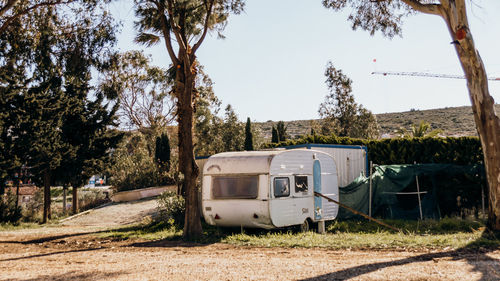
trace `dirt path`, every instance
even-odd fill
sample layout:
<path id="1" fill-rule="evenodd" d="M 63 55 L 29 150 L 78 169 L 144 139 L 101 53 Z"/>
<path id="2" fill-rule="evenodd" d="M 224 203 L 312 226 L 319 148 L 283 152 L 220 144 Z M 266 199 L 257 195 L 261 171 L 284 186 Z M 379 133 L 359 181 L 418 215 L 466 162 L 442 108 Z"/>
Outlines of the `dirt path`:
<path id="1" fill-rule="evenodd" d="M 157 210 L 157 202 L 156 198 L 150 198 L 141 200 L 121 203 L 111 203 L 99 208 L 93 209 L 86 213 L 66 220 L 61 224 L 64 226 L 92 226 L 113 227 L 142 222 L 146 217 L 155 215 Z"/>
<path id="2" fill-rule="evenodd" d="M 238 247 L 220 243 L 208 245 L 191 244 L 179 242 L 132 240 L 123 241 L 101 238 L 95 235 L 110 223 L 127 223 L 152 209 L 154 204 L 141 201 L 129 205 L 115 206 L 108 206 L 108 212 L 96 211 L 60 226 L 35 229 L 0 232 L 0 280 L 202 280 L 407 280 L 500 280 L 500 251 L 438 251 L 432 252 L 378 251 L 363 251 L 312 249 Z M 108 222 L 110 216 L 115 219 Z M 111 216 L 111 209 L 115 214 Z"/>

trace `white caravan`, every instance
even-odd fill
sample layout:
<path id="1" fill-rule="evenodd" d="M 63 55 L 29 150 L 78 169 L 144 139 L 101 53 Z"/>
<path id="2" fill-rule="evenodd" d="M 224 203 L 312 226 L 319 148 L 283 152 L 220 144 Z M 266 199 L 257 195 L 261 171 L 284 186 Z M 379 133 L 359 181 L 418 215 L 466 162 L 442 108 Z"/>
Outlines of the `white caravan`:
<path id="1" fill-rule="evenodd" d="M 336 218 L 338 211 L 338 205 L 322 198 L 313 196 L 315 191 L 337 200 L 339 195 L 336 163 L 330 155 L 319 151 L 309 150 L 285 150 L 279 151 L 231 152 L 217 154 L 210 157 L 204 165 L 202 188 L 202 211 L 206 222 L 212 225 L 232 227 L 237 226 L 252 228 L 263 228 L 268 229 L 284 227 L 295 225 L 301 225 L 302 230 L 308 230 L 311 223 L 320 222 L 320 232 L 325 220 L 332 220 Z"/>

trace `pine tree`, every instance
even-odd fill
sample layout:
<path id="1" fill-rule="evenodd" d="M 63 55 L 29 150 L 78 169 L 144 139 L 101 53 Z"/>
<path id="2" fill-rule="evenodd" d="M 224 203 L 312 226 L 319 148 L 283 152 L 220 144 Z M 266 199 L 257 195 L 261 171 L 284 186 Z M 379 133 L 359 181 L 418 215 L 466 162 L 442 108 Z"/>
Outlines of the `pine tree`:
<path id="1" fill-rule="evenodd" d="M 104 99 L 111 100 L 112 96 L 103 97 L 99 92 L 87 97 L 92 88 L 90 84 L 92 71 L 106 65 L 105 59 L 114 39 L 114 26 L 107 12 L 84 5 L 92 12 L 80 13 L 83 6 L 79 7 L 75 4 L 74 9 L 60 10 L 50 7 L 40 8 L 17 19 L 1 36 L 6 36 L 0 43 L 10 47 L 3 50 L 15 50 L 16 56 L 10 56 L 17 66 L 26 66 L 24 70 L 16 68 L 25 75 L 12 76 L 18 80 L 10 85 L 19 85 L 10 114 L 12 118 L 9 133 L 16 138 L 14 150 L 22 164 L 28 165 L 36 183 L 44 185 L 44 207 L 43 222 L 50 218 L 50 186 L 57 180 L 77 180 L 82 183 L 91 168 L 104 166 L 98 159 L 108 154 L 119 134 L 109 134 L 108 128 L 115 123 L 114 114 L 115 110 L 111 104 L 103 104 Z M 2 61 L 1 67 L 9 68 L 10 62 Z"/>
<path id="2" fill-rule="evenodd" d="M 248 116 L 245 128 L 245 139 L 244 150 L 248 151 L 252 151 L 254 150 L 253 141 L 253 135 L 251 127 L 251 122 L 249 117 Z"/>

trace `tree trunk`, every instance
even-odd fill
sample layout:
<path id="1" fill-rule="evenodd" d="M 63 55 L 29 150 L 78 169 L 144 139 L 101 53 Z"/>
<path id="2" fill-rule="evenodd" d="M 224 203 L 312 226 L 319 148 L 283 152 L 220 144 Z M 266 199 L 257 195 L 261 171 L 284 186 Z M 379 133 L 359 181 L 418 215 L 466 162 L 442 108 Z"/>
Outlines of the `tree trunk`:
<path id="1" fill-rule="evenodd" d="M 76 187 L 74 185 L 72 188 L 72 210 L 73 214 L 75 214 L 79 211 L 78 200 L 78 191 Z"/>
<path id="2" fill-rule="evenodd" d="M 443 15 L 451 35 L 454 41 L 456 51 L 466 77 L 475 122 L 482 146 L 484 157 L 484 162 L 489 190 L 488 223 L 489 228 L 495 230 L 500 230 L 500 124 L 500 120 L 495 111 L 494 106 L 494 100 L 489 93 L 488 82 L 484 65 L 478 52 L 475 47 L 472 35 L 469 30 L 464 1 L 450 1 L 449 6 L 444 7 L 445 14 Z"/>
<path id="3" fill-rule="evenodd" d="M 0 196 L 5 194 L 5 180 L 4 178 L 0 178 Z"/>
<path id="4" fill-rule="evenodd" d="M 43 214 L 42 223 L 47 223 L 48 219 L 52 218 L 51 217 L 51 202 L 50 185 L 51 177 L 50 170 L 45 170 L 43 175 L 44 191 L 44 201 Z"/>
<path id="5" fill-rule="evenodd" d="M 199 208 L 199 201 L 197 183 L 197 179 L 199 172 L 198 168 L 195 162 L 194 154 L 193 135 L 193 94 L 196 71 L 188 67 L 188 69 L 183 69 L 187 66 L 191 66 L 191 62 L 184 60 L 184 66 L 177 67 L 175 91 L 178 99 L 177 104 L 178 131 L 179 147 L 179 170 L 183 176 L 183 184 L 185 195 L 185 220 L 183 234 L 183 238 L 192 239 L 198 237 L 202 234 L 201 218 Z M 182 54 L 178 57 L 183 58 Z"/>

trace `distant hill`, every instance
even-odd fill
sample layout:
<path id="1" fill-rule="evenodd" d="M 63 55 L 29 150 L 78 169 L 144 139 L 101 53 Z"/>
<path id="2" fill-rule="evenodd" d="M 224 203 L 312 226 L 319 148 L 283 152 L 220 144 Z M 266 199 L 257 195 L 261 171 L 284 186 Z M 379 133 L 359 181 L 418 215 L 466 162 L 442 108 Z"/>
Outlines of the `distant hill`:
<path id="1" fill-rule="evenodd" d="M 417 124 L 422 120 L 430 123 L 432 129 L 439 129 L 443 130 L 442 136 L 477 136 L 477 132 L 474 123 L 471 106 L 463 106 L 461 107 L 451 107 L 438 109 L 424 110 L 413 110 L 404 112 L 392 113 L 376 114 L 377 120 L 380 127 L 381 137 L 392 137 L 396 136 L 395 131 L 402 127 L 408 129 L 413 124 Z M 302 135 L 310 133 L 312 120 L 298 120 L 294 121 L 286 121 L 287 131 L 292 138 Z M 271 121 L 256 123 L 253 125 L 261 130 L 263 137 L 267 140 L 271 140 L 271 133 L 272 125 L 280 120 L 276 120 L 276 122 Z M 495 110 L 500 113 L 500 104 L 495 104 Z"/>

